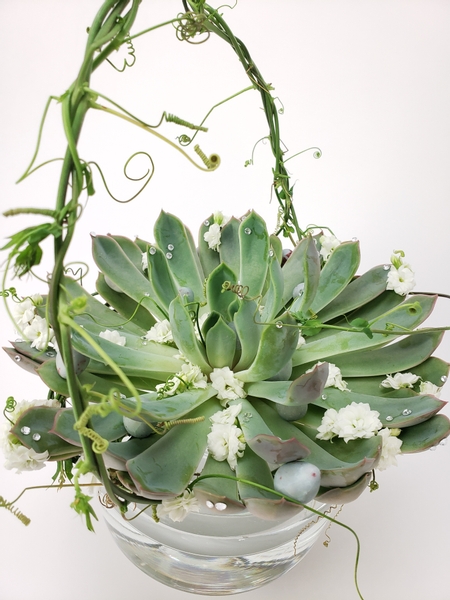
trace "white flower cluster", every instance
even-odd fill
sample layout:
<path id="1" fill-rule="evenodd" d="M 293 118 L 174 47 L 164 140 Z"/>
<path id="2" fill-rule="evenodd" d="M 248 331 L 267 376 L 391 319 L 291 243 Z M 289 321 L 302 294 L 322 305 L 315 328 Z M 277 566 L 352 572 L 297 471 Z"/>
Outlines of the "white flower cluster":
<path id="1" fill-rule="evenodd" d="M 411 268 L 410 265 L 403 260 L 404 256 L 404 251 L 394 251 L 394 253 L 391 257 L 391 261 L 392 265 L 388 274 L 386 290 L 391 290 L 400 295 L 406 295 L 414 288 L 415 284 L 414 273 Z"/>
<path id="2" fill-rule="evenodd" d="M 373 437 L 382 426 L 379 418 L 379 412 L 371 409 L 369 404 L 353 402 L 337 411 L 334 409 L 328 409 L 324 414 L 321 425 L 318 428 L 317 438 L 323 440 L 330 440 L 337 436 L 347 442 L 351 440 Z"/>
<path id="3" fill-rule="evenodd" d="M 207 446 L 210 454 L 216 461 L 227 461 L 231 469 L 235 470 L 237 463 L 237 458 L 242 457 L 246 446 L 242 430 L 235 424 L 236 419 L 242 408 L 242 404 L 235 404 L 221 411 L 219 411 L 210 417 L 212 424 L 211 430 L 207 437 Z"/>
<path id="4" fill-rule="evenodd" d="M 161 518 L 167 515 L 173 522 L 181 522 L 191 512 L 199 512 L 200 508 L 200 505 L 197 499 L 192 492 L 185 490 L 182 495 L 169 499 L 165 499 L 157 506 L 156 511 L 158 518 Z"/>
<path id="5" fill-rule="evenodd" d="M 230 217 L 226 217 L 219 211 L 214 213 L 214 223 L 210 225 L 208 231 L 204 235 L 204 241 L 208 243 L 209 248 L 213 250 L 218 251 L 221 243 L 221 230 L 224 226 L 230 219 Z"/>
<path id="6" fill-rule="evenodd" d="M 235 377 L 233 371 L 231 371 L 229 367 L 224 367 L 222 368 L 214 368 L 210 375 L 211 385 L 218 392 L 217 397 L 221 402 L 222 406 L 226 406 L 229 400 L 233 400 L 246 397 L 246 393 L 243 387 L 244 383 Z"/>
<path id="7" fill-rule="evenodd" d="M 377 466 L 378 470 L 384 470 L 390 466 L 397 465 L 396 457 L 400 452 L 402 441 L 397 437 L 401 431 L 397 429 L 382 428 L 378 411 L 371 410 L 370 405 L 366 403 L 358 403 L 354 402 L 349 405 L 342 408 L 338 411 L 334 409 L 328 409 L 324 414 L 321 425 L 318 428 L 317 438 L 323 440 L 330 440 L 337 436 L 346 442 L 357 439 L 370 438 L 376 435 L 380 436 L 382 440 L 382 447 L 381 456 Z"/>
<path id="8" fill-rule="evenodd" d="M 18 438 L 11 433 L 11 424 L 8 422 L 3 422 L 0 428 L 0 445 L 5 457 L 4 467 L 10 470 L 15 468 L 17 473 L 24 471 L 29 471 L 42 469 L 45 465 L 45 461 L 49 459 L 49 454 L 47 450 L 45 452 L 39 453 L 32 449 L 23 446 Z M 31 407 L 38 406 L 43 406 L 58 407 L 61 405 L 55 400 L 35 400 L 18 402 L 13 412 L 9 413 L 9 417 L 14 424 L 22 414 Z"/>
<path id="9" fill-rule="evenodd" d="M 328 363 L 329 367 L 328 377 L 326 383 L 324 387 L 326 388 L 331 387 L 335 387 L 342 391 L 350 391 L 348 385 L 346 381 L 342 379 L 342 375 L 340 370 L 337 366 L 332 363 Z M 315 365 L 306 371 L 306 373 L 310 373 L 319 365 L 324 363 L 320 361 Z"/>
<path id="10" fill-rule="evenodd" d="M 100 332 L 99 337 L 117 345 L 121 346 L 125 346 L 126 344 L 126 337 L 121 335 L 120 334 L 117 330 L 109 330 L 107 329 L 106 331 Z"/>
<path id="11" fill-rule="evenodd" d="M 381 386 L 385 388 L 391 388 L 396 390 L 404 388 L 412 388 L 420 380 L 419 391 L 422 394 L 434 395 L 438 398 L 442 389 L 429 381 L 420 381 L 421 379 L 419 376 L 409 372 L 407 373 L 397 373 L 394 375 L 389 375 L 381 382 Z"/>
<path id="12" fill-rule="evenodd" d="M 324 263 L 328 260 L 331 254 L 341 243 L 334 235 L 322 235 L 319 239 L 321 246 L 320 251 L 320 255 L 322 256 Z"/>
<path id="13" fill-rule="evenodd" d="M 40 351 L 45 350 L 54 337 L 54 332 L 45 319 L 36 314 L 36 307 L 43 303 L 42 295 L 36 294 L 26 298 L 19 303 L 15 303 L 12 307 L 12 314 L 14 319 L 19 326 L 24 337 L 31 342 L 31 346 Z"/>
<path id="14" fill-rule="evenodd" d="M 207 386 L 207 378 L 202 372 L 199 366 L 188 363 L 182 365 L 181 371 L 169 378 L 166 383 L 163 383 L 156 385 L 156 390 L 161 397 L 165 397 L 172 396 L 190 389 L 205 389 Z"/>
<path id="15" fill-rule="evenodd" d="M 151 341 L 162 344 L 169 344 L 174 342 L 170 322 L 166 319 L 158 322 L 148 331 L 144 337 L 148 340 Z"/>

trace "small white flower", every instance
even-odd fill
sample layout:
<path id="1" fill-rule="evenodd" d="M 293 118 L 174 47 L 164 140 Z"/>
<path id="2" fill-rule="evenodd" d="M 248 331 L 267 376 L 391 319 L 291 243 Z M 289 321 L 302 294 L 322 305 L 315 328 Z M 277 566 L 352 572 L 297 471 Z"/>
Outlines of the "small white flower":
<path id="1" fill-rule="evenodd" d="M 406 295 L 413 289 L 415 285 L 414 273 L 407 265 L 401 265 L 398 269 L 393 265 L 388 273 L 386 290 L 391 290 L 400 295 Z"/>
<path id="2" fill-rule="evenodd" d="M 245 398 L 247 394 L 243 388 L 243 382 L 236 378 L 233 372 L 227 366 L 222 368 L 215 368 L 210 375 L 210 378 L 212 386 L 217 392 L 217 398 L 222 401 L 221 404 L 225 406 L 229 400 L 232 400 L 240 398 Z"/>
<path id="3" fill-rule="evenodd" d="M 441 391 L 442 388 L 437 386 L 431 382 L 429 381 L 422 381 L 420 384 L 419 388 L 419 392 L 423 394 L 427 394 L 435 396 L 439 398 Z"/>
<path id="4" fill-rule="evenodd" d="M 49 454 L 47 450 L 42 453 L 38 453 L 31 448 L 27 448 L 20 444 L 14 444 L 10 452 L 5 455 L 6 460 L 4 466 L 7 470 L 16 469 L 16 473 L 20 473 L 24 471 L 41 470 L 45 465 L 45 461 L 49 459 Z"/>
<path id="5" fill-rule="evenodd" d="M 227 216 L 224 216 L 222 212 L 220 211 L 216 211 L 213 216 L 214 218 L 214 223 L 220 225 L 221 229 L 222 228 L 227 224 L 231 217 Z"/>
<path id="6" fill-rule="evenodd" d="M 233 424 L 224 424 L 214 423 L 207 437 L 207 446 L 209 452 L 215 460 L 220 461 L 226 460 L 232 470 L 235 470 L 237 463 L 237 457 L 242 457 L 246 446 L 243 435 L 242 430 Z"/>
<path id="7" fill-rule="evenodd" d="M 42 304 L 43 300 L 41 295 L 37 294 L 26 298 L 22 301 L 18 303 L 13 303 L 11 312 L 14 318 L 18 325 L 28 325 L 34 318 L 36 314 L 35 310 L 36 306 Z"/>
<path id="8" fill-rule="evenodd" d="M 320 254 L 325 262 L 327 261 L 331 254 L 341 243 L 334 235 L 323 235 L 318 239 L 321 245 Z"/>
<path id="9" fill-rule="evenodd" d="M 30 347 L 33 347 L 40 351 L 45 350 L 54 337 L 54 333 L 53 331 L 45 319 L 37 315 L 36 315 L 28 325 L 23 330 L 23 335 L 32 342 Z"/>
<path id="10" fill-rule="evenodd" d="M 148 256 L 147 252 L 143 252 L 142 255 L 141 262 L 142 270 L 144 271 L 148 270 Z"/>
<path id="11" fill-rule="evenodd" d="M 386 379 L 381 382 L 382 387 L 395 389 L 397 390 L 403 388 L 412 388 L 415 383 L 419 381 L 420 377 L 411 373 L 397 373 L 393 376 L 389 374 Z"/>
<path id="12" fill-rule="evenodd" d="M 208 231 L 204 233 L 204 241 L 207 242 L 210 249 L 217 251 L 221 243 L 221 228 L 219 224 L 214 223 L 209 227 Z"/>
<path id="13" fill-rule="evenodd" d="M 161 518 L 167 515 L 173 522 L 181 522 L 191 512 L 199 512 L 200 508 L 200 505 L 197 499 L 192 492 L 185 490 L 180 496 L 170 499 L 165 499 L 157 506 L 156 510 L 158 518 Z"/>
<path id="14" fill-rule="evenodd" d="M 188 363 L 182 365 L 181 371 L 176 374 L 185 384 L 188 389 L 205 389 L 207 386 L 207 378 L 202 372 L 199 366 Z"/>
<path id="15" fill-rule="evenodd" d="M 391 466 L 397 466 L 396 456 L 401 453 L 400 447 L 401 449 L 402 441 L 394 435 L 394 431 L 388 428 L 384 428 L 378 432 L 378 436 L 382 436 L 382 448 L 381 457 L 377 467 L 378 470 L 384 470 Z"/>
<path id="16" fill-rule="evenodd" d="M 120 333 L 116 330 L 106 330 L 102 332 L 100 332 L 99 337 L 117 345 L 121 346 L 125 346 L 126 344 L 126 337 L 119 334 Z"/>
<path id="17" fill-rule="evenodd" d="M 326 388 L 331 387 L 335 387 L 342 391 L 350 391 L 348 385 L 346 381 L 342 379 L 342 375 L 340 370 L 337 366 L 332 363 L 328 363 L 329 367 L 328 377 L 326 383 L 324 387 Z M 310 373 L 319 365 L 324 364 L 320 360 L 316 365 L 305 372 Z"/>
<path id="18" fill-rule="evenodd" d="M 174 342 L 170 323 L 166 318 L 160 322 L 158 322 L 149 330 L 145 336 L 146 340 L 167 344 Z"/>
<path id="19" fill-rule="evenodd" d="M 369 404 L 352 402 L 350 405 L 342 408 L 337 412 L 333 409 L 329 409 L 325 412 L 321 425 L 318 429 L 318 433 L 316 437 L 319 439 L 331 439 L 336 436 L 343 439 L 346 443 L 351 440 L 373 437 L 378 430 L 381 429 L 382 425 L 379 419 L 379 412 L 371 409 Z"/>
<path id="20" fill-rule="evenodd" d="M 236 419 L 242 408 L 242 404 L 236 404 L 232 405 L 225 409 L 217 412 L 210 417 L 210 421 L 215 424 L 234 424 Z"/>

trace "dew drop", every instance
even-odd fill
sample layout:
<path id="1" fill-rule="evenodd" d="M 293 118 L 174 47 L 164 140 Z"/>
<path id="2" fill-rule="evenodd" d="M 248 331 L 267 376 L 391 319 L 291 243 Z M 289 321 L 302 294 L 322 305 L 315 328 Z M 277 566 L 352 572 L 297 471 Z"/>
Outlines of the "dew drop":
<path id="1" fill-rule="evenodd" d="M 226 509 L 227 507 L 227 505 L 226 504 L 222 502 L 219 502 L 215 504 L 215 509 L 219 511 L 222 511 Z"/>
<path id="2" fill-rule="evenodd" d="M 21 357 L 20 355 L 16 355 L 15 354 L 14 359 L 16 362 L 20 362 L 21 361 Z"/>
<path id="3" fill-rule="evenodd" d="M 145 346 L 149 343 L 145 340 L 145 341 L 142 342 L 142 345 Z"/>
<path id="4" fill-rule="evenodd" d="M 123 326 L 121 325 L 119 325 L 118 328 L 119 330 L 123 330 Z"/>
<path id="5" fill-rule="evenodd" d="M 208 508 L 214 508 L 214 503 L 209 500 L 207 500 L 206 503 L 205 503 Z"/>
<path id="6" fill-rule="evenodd" d="M 122 393 L 120 395 L 121 400 L 122 399 L 126 399 L 126 395 Z"/>
<path id="7" fill-rule="evenodd" d="M 50 357 L 54 357 L 56 354 L 55 352 L 49 351 L 47 353 L 46 351 L 46 356 Z"/>
<path id="8" fill-rule="evenodd" d="M 447 445 L 448 441 L 448 439 L 446 438 L 442 440 L 439 443 L 440 446 L 444 446 Z"/>
<path id="9" fill-rule="evenodd" d="M 327 395 L 326 394 L 322 394 L 321 398 L 322 400 L 326 400 L 327 399 Z"/>
<path id="10" fill-rule="evenodd" d="M 97 235 L 94 231 L 91 231 L 90 233 L 91 237 L 95 238 Z"/>
<path id="11" fill-rule="evenodd" d="M 405 416 L 409 416 L 412 412 L 412 410 L 410 409 L 405 409 L 402 411 L 402 415 Z"/>
<path id="12" fill-rule="evenodd" d="M 393 417 L 389 415 L 387 415 L 385 420 L 389 422 L 393 420 Z"/>
<path id="13" fill-rule="evenodd" d="M 174 245 L 172 244 L 168 244 L 167 248 L 169 251 L 173 251 L 174 249 Z"/>
<path id="14" fill-rule="evenodd" d="M 392 265 L 386 264 L 383 266 L 384 271 L 385 270 L 386 271 L 390 270 L 391 266 Z"/>
<path id="15" fill-rule="evenodd" d="M 205 220 L 203 224 L 204 224 L 204 226 L 208 227 L 210 225 L 210 221 L 209 220 Z"/>
<path id="16" fill-rule="evenodd" d="M 440 378 L 443 383 L 445 383 L 447 380 L 447 376 L 443 375 L 444 376 L 440 376 L 442 377 Z"/>
<path id="17" fill-rule="evenodd" d="M 148 292 L 147 292 L 143 294 L 145 295 L 143 296 L 150 297 L 150 293 Z"/>
<path id="18" fill-rule="evenodd" d="M 29 435 L 31 431 L 29 426 L 23 426 L 21 429 L 21 433 L 24 435 Z"/>
<path id="19" fill-rule="evenodd" d="M 352 242 L 357 242 L 358 240 L 358 238 L 356 237 L 352 237 Z"/>
<path id="20" fill-rule="evenodd" d="M 35 433 L 32 435 L 32 439 L 37 442 L 38 441 L 41 439 L 41 435 L 39 433 Z"/>
<path id="21" fill-rule="evenodd" d="M 253 232 L 252 231 L 251 229 L 247 227 L 247 228 L 244 229 L 244 233 L 247 235 L 249 235 Z"/>
<path id="22" fill-rule="evenodd" d="M 18 343 L 22 343 L 23 341 L 23 339 L 19 338 L 15 339 L 15 342 Z"/>
<path id="23" fill-rule="evenodd" d="M 171 252 L 167 252 L 166 255 L 165 255 L 168 260 L 172 259 L 172 254 Z"/>
<path id="24" fill-rule="evenodd" d="M 283 327 L 283 323 L 281 321 L 277 321 L 276 323 L 276 327 L 279 329 L 281 329 Z"/>
<path id="25" fill-rule="evenodd" d="M 273 257 L 274 256 L 274 252 L 273 249 L 270 249 L 269 252 L 269 257 Z"/>
<path id="26" fill-rule="evenodd" d="M 153 245 L 151 248 L 150 246 L 149 253 L 152 255 L 156 254 L 156 249 Z"/>
<path id="27" fill-rule="evenodd" d="M 437 447 L 438 446 L 433 446 L 428 449 L 431 451 L 436 451 Z"/>
<path id="28" fill-rule="evenodd" d="M 304 292 L 305 283 L 299 283 L 293 290 L 293 298 L 302 296 Z"/>

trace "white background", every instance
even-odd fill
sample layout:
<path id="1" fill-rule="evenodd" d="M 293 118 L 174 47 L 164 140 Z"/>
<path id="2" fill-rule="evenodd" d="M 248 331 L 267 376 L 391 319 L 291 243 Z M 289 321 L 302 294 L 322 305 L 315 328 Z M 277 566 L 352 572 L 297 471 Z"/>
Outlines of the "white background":
<path id="1" fill-rule="evenodd" d="M 361 271 L 388 260 L 393 249 L 403 249 L 416 272 L 417 290 L 450 293 L 448 228 L 450 180 L 450 68 L 450 2 L 443 0 L 241 0 L 235 10 L 222 9 L 237 36 L 245 42 L 266 81 L 272 83 L 286 110 L 281 118 L 283 140 L 291 154 L 317 144 L 324 154 L 318 161 L 309 152 L 288 162 L 296 187 L 296 206 L 301 224 L 328 225 L 342 241 L 357 236 L 363 245 Z M 89 114 L 80 144 L 81 156 L 102 165 L 112 190 L 123 199 L 136 190 L 120 173 L 124 163 L 137 149 L 150 152 L 155 162 L 155 175 L 143 194 L 127 206 L 108 198 L 97 175 L 96 189 L 78 226 L 74 257 L 90 260 L 89 231 L 109 232 L 152 239 L 152 224 L 162 207 L 177 214 L 194 229 L 214 209 L 239 216 L 252 206 L 274 225 L 276 206 L 270 203 L 271 158 L 268 147 L 260 144 L 255 151 L 255 166 L 243 168 L 256 141 L 267 133 L 257 92 L 249 92 L 215 111 L 207 123 L 211 131 L 198 139 L 205 153 L 218 152 L 223 162 L 215 174 L 197 172 L 180 155 L 155 138 L 103 114 Z M 1 209 L 23 206 L 53 207 L 60 163 L 54 163 L 15 187 L 32 154 L 41 114 L 48 95 L 61 95 L 76 76 L 82 57 L 85 33 L 99 3 L 91 0 L 0 0 L 1 154 Z M 345 508 L 340 518 L 358 531 L 362 545 L 360 584 L 365 600 L 448 600 L 450 596 L 449 445 L 420 455 L 400 457 L 400 466 L 379 474 L 380 490 Z M 71 491 L 29 491 L 17 504 L 33 521 L 27 529 L 6 511 L 0 511 L 0 599 L 5 600 L 47 600 L 149 598 L 180 600 L 190 597 L 152 581 L 123 558 L 101 522 L 95 535 L 88 532 L 70 508 Z M 213 104 L 249 85 L 247 78 L 230 48 L 216 38 L 198 47 L 177 41 L 171 25 L 136 41 L 137 65 L 121 75 L 106 66 L 92 79 L 92 87 L 110 96 L 143 119 L 155 124 L 164 110 L 198 123 Z M 245 593 L 245 600 L 279 597 L 309 600 L 356 600 L 352 579 L 355 546 L 350 534 L 333 526 L 328 550 L 320 542 L 297 568 L 260 591 Z M 42 397 L 44 391 L 38 380 L 17 368 L 6 356 L 0 356 L 2 401 L 12 394 L 18 399 Z M 174 16 L 182 9 L 181 1 L 144 0 L 134 32 Z M 53 469 L 19 476 L 1 469 L 0 494 L 11 501 L 25 486 L 47 483 Z M 52 106 L 39 160 L 63 156 L 64 146 L 58 105 Z M 2 239 L 32 222 L 25 216 L 1 220 Z M 439 300 L 433 324 L 449 324 L 450 301 Z M 14 282 L 21 295 L 45 290 L 44 285 L 24 280 Z M 16 335 L 2 310 L 2 344 Z M 180 133 L 174 125 L 166 125 L 163 132 L 172 139 Z M 50 246 L 39 274 L 50 268 Z M 437 354 L 450 360 L 448 341 Z"/>

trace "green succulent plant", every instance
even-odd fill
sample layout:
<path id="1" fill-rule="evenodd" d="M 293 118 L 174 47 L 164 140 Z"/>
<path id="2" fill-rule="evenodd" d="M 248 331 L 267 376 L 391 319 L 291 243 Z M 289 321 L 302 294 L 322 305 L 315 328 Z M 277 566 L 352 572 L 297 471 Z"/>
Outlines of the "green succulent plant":
<path id="1" fill-rule="evenodd" d="M 112 235 L 92 237 L 93 255 L 99 270 L 95 296 L 67 276 L 62 284 L 68 304 L 72 307 L 74 362 L 83 359 L 85 369 L 78 377 L 86 401 L 96 409 L 86 411 L 84 431 L 70 408 L 34 407 L 21 414 L 12 431 L 21 443 L 58 461 L 81 455 L 81 435 L 88 435 L 98 443 L 117 493 L 156 502 L 180 495 L 190 485 L 202 462 L 202 476 L 194 487 L 194 493 L 207 507 L 221 503 L 227 513 L 246 509 L 263 518 L 281 518 L 299 507 L 268 490 L 274 489 L 273 474 L 281 464 L 305 460 L 321 470 L 321 485 L 316 497 L 326 503 L 351 502 L 365 490 L 382 454 L 382 436 L 351 440 L 316 438 L 325 411 L 363 402 L 378 412 L 382 427 L 397 429 L 403 453 L 419 452 L 435 445 L 450 433 L 449 418 L 437 414 L 446 403 L 413 387 L 395 390 L 380 386 L 387 374 L 410 371 L 425 381 L 441 386 L 448 374 L 449 364 L 432 356 L 444 333 L 432 329 L 416 330 L 431 314 L 437 297 L 423 294 L 402 296 L 386 288 L 390 265 L 380 265 L 357 277 L 360 256 L 358 241 L 340 243 L 325 263 L 320 254 L 320 236 L 305 235 L 286 259 L 279 237 L 269 234 L 262 218 L 252 211 L 240 219 L 232 218 L 221 228 L 220 244 L 213 250 L 204 238 L 215 217 L 211 215 L 200 227 L 197 246 L 190 232 L 177 217 L 162 211 L 154 227 L 154 243 Z M 210 417 L 223 408 L 210 376 L 217 369 L 229 369 L 242 384 L 243 393 L 227 400 L 229 405 L 242 404 L 237 419 L 245 447 L 234 468 L 207 453 Z M 71 396 L 67 380 L 59 374 L 53 351 L 39 353 L 24 341 L 7 350 L 23 367 L 36 372 L 51 390 L 62 397 Z M 158 322 L 169 321 L 172 339 L 168 344 L 149 340 L 148 331 Z M 182 367 L 188 363 L 199 367 L 206 381 L 200 389 L 183 380 Z M 337 366 L 348 385 L 342 389 L 328 385 L 329 364 Z M 119 333 L 126 345 L 120 345 L 101 336 L 105 329 Z M 40 434 L 35 441 L 29 432 Z M 267 489 L 251 486 L 253 481 Z"/>

